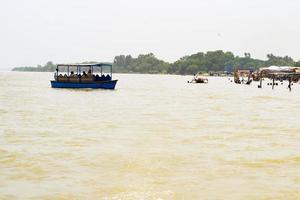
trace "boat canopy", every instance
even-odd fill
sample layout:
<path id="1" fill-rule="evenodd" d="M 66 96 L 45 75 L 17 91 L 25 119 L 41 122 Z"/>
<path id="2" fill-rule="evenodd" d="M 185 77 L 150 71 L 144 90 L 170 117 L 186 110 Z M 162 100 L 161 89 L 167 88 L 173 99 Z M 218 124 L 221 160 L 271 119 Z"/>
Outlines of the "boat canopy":
<path id="1" fill-rule="evenodd" d="M 59 66 L 64 67 L 101 67 L 106 66 L 111 67 L 112 65 L 112 63 L 92 63 L 84 64 L 80 63 L 82 64 L 57 64 L 58 67 L 61 67 Z"/>
<path id="2" fill-rule="evenodd" d="M 111 71 L 106 73 L 110 73 L 110 77 L 112 77 L 112 63 L 106 63 L 102 62 L 100 63 L 91 63 L 81 64 L 83 63 L 77 64 L 57 64 L 56 71 L 56 75 L 57 77 L 60 70 L 61 69 L 63 69 L 67 71 L 67 76 L 70 76 L 70 68 L 72 67 L 76 67 L 77 69 L 77 74 L 80 75 L 83 67 L 87 67 L 91 69 L 90 70 L 91 74 L 95 74 L 93 73 L 99 70 L 94 71 L 95 68 L 99 68 L 102 77 L 103 71 L 103 67 L 108 67 L 110 70 Z M 72 72 L 71 73 L 72 75 Z"/>
<path id="3" fill-rule="evenodd" d="M 276 72 L 279 73 L 277 72 L 281 73 L 279 72 L 284 73 L 288 73 L 295 72 L 296 68 L 297 69 L 296 67 L 286 66 L 272 66 L 268 67 L 260 68 L 259 71 L 263 71 L 271 73 L 271 72 L 276 73 Z"/>

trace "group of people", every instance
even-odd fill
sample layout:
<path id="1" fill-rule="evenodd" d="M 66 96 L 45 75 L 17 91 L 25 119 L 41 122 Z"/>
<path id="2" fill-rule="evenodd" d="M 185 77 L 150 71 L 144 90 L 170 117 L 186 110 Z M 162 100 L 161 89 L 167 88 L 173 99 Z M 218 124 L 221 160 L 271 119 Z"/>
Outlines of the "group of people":
<path id="1" fill-rule="evenodd" d="M 84 70 L 82 75 L 80 74 L 76 75 L 78 74 L 74 74 L 74 70 L 73 72 L 72 70 L 69 76 L 70 77 L 78 77 L 76 76 L 81 77 L 92 77 L 91 69 L 90 71 L 89 69 L 87 74 Z"/>
<path id="2" fill-rule="evenodd" d="M 91 69 L 90 71 L 89 69 L 87 74 L 84 70 L 82 73 L 82 75 L 80 74 L 75 74 L 74 71 L 71 71 L 69 76 L 68 77 L 65 73 L 64 77 L 61 73 L 59 76 L 61 79 L 62 77 L 69 78 L 75 78 L 92 79 L 94 81 L 104 81 L 111 80 L 111 76 L 108 74 L 105 76 L 103 73 L 100 77 L 98 74 L 94 75 L 92 74 Z"/>

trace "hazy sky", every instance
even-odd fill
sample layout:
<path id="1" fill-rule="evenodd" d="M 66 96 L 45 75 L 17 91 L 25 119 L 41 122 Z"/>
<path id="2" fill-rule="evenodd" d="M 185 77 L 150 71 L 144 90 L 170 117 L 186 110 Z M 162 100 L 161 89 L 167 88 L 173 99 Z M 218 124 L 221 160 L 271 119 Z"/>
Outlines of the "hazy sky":
<path id="1" fill-rule="evenodd" d="M 202 51 L 216 50 L 220 49 L 230 51 L 241 56 L 245 52 L 250 52 L 253 57 L 264 59 L 269 52 L 278 55 L 289 55 L 296 59 L 300 59 L 300 0 L 147 0 L 25 0 L 0 0 L 0 67 L 26 66 L 31 65 L 44 64 L 50 60 L 56 63 L 91 61 L 105 61 L 112 62 L 115 55 L 124 54 L 130 54 L 136 56 L 140 53 L 147 53 L 152 52 L 159 58 L 169 61 L 173 61 L 183 56 Z"/>

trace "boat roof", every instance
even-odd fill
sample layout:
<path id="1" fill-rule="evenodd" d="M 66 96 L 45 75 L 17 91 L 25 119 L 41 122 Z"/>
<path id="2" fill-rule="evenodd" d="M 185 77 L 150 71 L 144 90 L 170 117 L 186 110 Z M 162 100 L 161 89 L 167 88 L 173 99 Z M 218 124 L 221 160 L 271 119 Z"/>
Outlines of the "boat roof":
<path id="1" fill-rule="evenodd" d="M 67 66 L 72 67 L 93 67 L 91 66 L 95 67 L 110 66 L 112 66 L 112 63 L 106 63 L 102 62 L 100 63 L 90 63 L 82 64 L 84 63 L 74 64 L 75 63 L 71 64 L 57 64 L 58 68 L 60 66 L 64 66 L 69 67 Z"/>

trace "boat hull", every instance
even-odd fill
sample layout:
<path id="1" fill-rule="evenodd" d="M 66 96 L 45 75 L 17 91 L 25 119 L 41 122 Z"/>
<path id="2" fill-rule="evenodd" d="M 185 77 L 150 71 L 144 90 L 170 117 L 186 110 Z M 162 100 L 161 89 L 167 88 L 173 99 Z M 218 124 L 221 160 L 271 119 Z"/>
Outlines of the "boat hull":
<path id="1" fill-rule="evenodd" d="M 54 88 L 83 88 L 100 89 L 115 89 L 115 88 L 117 81 L 118 80 L 113 80 L 109 81 L 96 82 L 88 83 L 79 83 L 65 82 L 51 81 L 51 87 Z"/>

